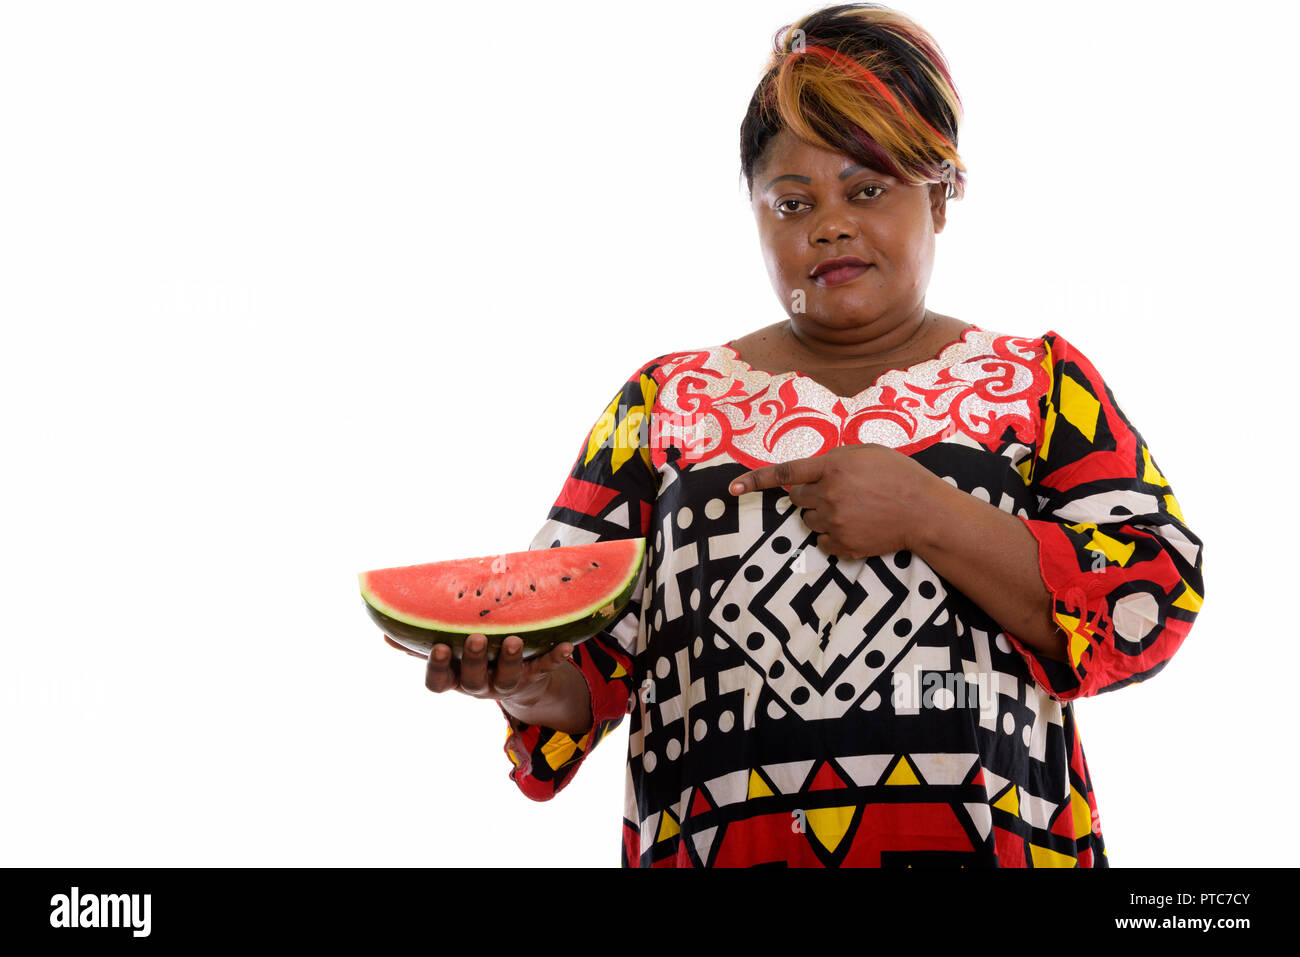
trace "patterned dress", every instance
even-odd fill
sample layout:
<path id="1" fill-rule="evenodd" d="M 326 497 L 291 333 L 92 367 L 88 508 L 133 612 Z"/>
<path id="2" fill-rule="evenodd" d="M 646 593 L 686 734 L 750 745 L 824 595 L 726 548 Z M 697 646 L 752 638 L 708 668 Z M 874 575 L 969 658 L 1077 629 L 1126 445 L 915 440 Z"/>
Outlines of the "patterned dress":
<path id="1" fill-rule="evenodd" d="M 799 371 L 774 375 L 751 368 L 730 345 L 659 356 L 630 375 L 583 441 L 576 461 L 531 549 L 639 536 L 647 539 L 646 560 L 634 599 L 613 627 L 576 647 L 572 660 L 591 688 L 594 728 L 580 737 L 507 719 L 511 777 L 528 798 L 548 800 L 565 787 L 590 751 L 627 717 L 629 728 L 622 848 L 623 866 L 1107 866 L 1097 807 L 1071 701 L 1150 678 L 1164 667 L 1188 633 L 1202 602 L 1202 543 L 1188 528 L 1168 482 L 1091 362 L 1060 334 L 1023 338 L 972 327 L 932 359 L 884 374 L 855 397 L 840 397 Z M 1068 641 L 1069 664 L 1045 658 L 1016 639 L 915 555 L 904 551 L 852 561 L 824 553 L 781 486 L 734 497 L 727 485 L 751 468 L 821 453 L 852 443 L 877 443 L 899 450 L 963 491 L 1022 519 L 1038 542 L 1042 577 Z"/>

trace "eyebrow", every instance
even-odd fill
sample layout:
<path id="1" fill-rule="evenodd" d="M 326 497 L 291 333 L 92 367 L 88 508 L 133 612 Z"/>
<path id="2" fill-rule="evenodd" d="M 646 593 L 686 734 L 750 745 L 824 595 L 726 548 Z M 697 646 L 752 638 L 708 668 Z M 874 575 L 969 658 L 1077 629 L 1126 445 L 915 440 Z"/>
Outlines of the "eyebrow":
<path id="1" fill-rule="evenodd" d="M 796 174 L 784 174 L 775 178 L 763 187 L 762 192 L 766 193 L 775 184 L 784 180 L 793 180 L 804 185 L 809 185 L 812 180 L 808 177 Z M 846 168 L 837 175 L 841 181 L 861 170 L 869 168 L 860 164 L 856 164 Z"/>

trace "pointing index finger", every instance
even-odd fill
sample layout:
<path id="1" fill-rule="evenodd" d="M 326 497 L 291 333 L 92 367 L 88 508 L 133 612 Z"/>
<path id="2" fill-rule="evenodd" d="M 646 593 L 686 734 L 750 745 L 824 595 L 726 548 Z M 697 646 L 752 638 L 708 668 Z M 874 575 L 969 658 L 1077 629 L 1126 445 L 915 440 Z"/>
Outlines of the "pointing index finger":
<path id="1" fill-rule="evenodd" d="M 738 495 L 753 491 L 780 486 L 788 489 L 790 485 L 817 482 L 823 475 L 823 466 L 820 455 L 806 458 L 792 460 L 758 468 L 750 471 L 733 480 L 729 488 L 733 494 Z"/>

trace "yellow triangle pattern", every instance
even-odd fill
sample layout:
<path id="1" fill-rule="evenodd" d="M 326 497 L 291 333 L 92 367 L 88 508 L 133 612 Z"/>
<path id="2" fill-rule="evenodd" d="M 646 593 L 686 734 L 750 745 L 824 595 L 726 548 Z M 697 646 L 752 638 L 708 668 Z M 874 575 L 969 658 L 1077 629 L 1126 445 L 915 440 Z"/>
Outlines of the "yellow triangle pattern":
<path id="1" fill-rule="evenodd" d="M 640 429 L 645 417 L 644 407 L 637 406 L 630 409 L 625 417 L 618 425 L 615 435 L 615 441 L 611 456 L 611 471 L 617 472 L 625 462 L 629 460 L 640 446 Z"/>
<path id="2" fill-rule="evenodd" d="M 759 776 L 756 770 L 751 770 L 748 789 L 748 798 L 751 799 L 758 797 L 772 796 L 774 793 L 764 780 Z"/>
<path id="3" fill-rule="evenodd" d="M 1039 458 L 1046 460 L 1048 456 L 1049 445 L 1055 427 L 1056 419 L 1056 411 L 1055 407 L 1051 405 L 1049 400 L 1048 410 L 1043 423 L 1043 436 L 1040 445 Z"/>
<path id="4" fill-rule="evenodd" d="M 1180 507 L 1172 493 L 1164 495 L 1166 510 L 1175 518 L 1180 522 L 1186 522 Z"/>
<path id="5" fill-rule="evenodd" d="M 1077 668 L 1089 646 L 1089 642 L 1086 636 L 1076 631 L 1070 633 L 1069 645 L 1068 649 L 1072 665 Z"/>
<path id="6" fill-rule="evenodd" d="M 1087 801 L 1072 784 L 1070 790 L 1070 803 L 1076 840 L 1085 837 L 1091 830 L 1092 825 L 1091 808 Z"/>
<path id="7" fill-rule="evenodd" d="M 616 663 L 616 667 L 610 676 L 611 679 L 627 675 L 626 671 L 620 663 Z"/>
<path id="8" fill-rule="evenodd" d="M 1046 390 L 1047 400 L 1047 411 L 1043 423 L 1043 434 L 1039 444 L 1040 448 L 1038 457 L 1046 461 L 1051 436 L 1055 425 L 1056 411 L 1051 399 L 1054 391 L 1053 386 L 1053 358 L 1050 344 L 1045 344 L 1045 355 L 1042 361 L 1041 365 L 1047 374 L 1048 381 Z"/>
<path id="9" fill-rule="evenodd" d="M 1030 848 L 1033 866 L 1037 868 L 1042 867 L 1075 868 L 1077 864 L 1077 858 L 1050 849 L 1038 846 L 1031 843 Z"/>
<path id="10" fill-rule="evenodd" d="M 679 834 L 680 830 L 679 824 L 669 811 L 665 810 L 662 814 L 659 830 L 656 838 L 656 842 L 660 842 Z"/>
<path id="11" fill-rule="evenodd" d="M 542 752 L 548 764 L 553 770 L 557 770 L 570 760 L 577 750 L 578 745 L 574 738 L 566 733 L 556 732 L 552 737 L 542 748 Z"/>
<path id="12" fill-rule="evenodd" d="M 1184 590 L 1173 603 L 1173 606 L 1195 613 L 1200 611 L 1204 600 L 1183 580 Z"/>
<path id="13" fill-rule="evenodd" d="M 649 442 L 641 442 L 643 424 L 647 425 L 647 440 L 649 431 L 647 418 L 654 405 L 658 387 L 653 378 L 642 373 L 639 382 L 643 403 L 627 409 L 627 415 L 620 421 L 616 418 L 623 392 L 616 395 L 604 411 L 590 433 L 584 464 L 589 464 L 599 451 L 613 435 L 614 440 L 611 451 L 611 468 L 614 473 L 638 451 L 647 467 L 651 466 Z"/>
<path id="14" fill-rule="evenodd" d="M 1088 547 L 1093 550 L 1103 552 L 1109 561 L 1125 566 L 1135 549 L 1137 543 L 1131 542 L 1124 544 L 1101 532 L 1094 530 L 1092 539 Z"/>
<path id="15" fill-rule="evenodd" d="M 912 766 L 905 756 L 901 756 L 900 759 L 884 784 L 889 785 L 918 785 L 922 783 Z"/>
<path id="16" fill-rule="evenodd" d="M 1066 375 L 1062 378 L 1061 397 L 1061 415 L 1081 432 L 1090 442 L 1094 441 L 1097 422 L 1100 410 L 1100 404 L 1096 398 L 1070 376 Z"/>
<path id="17" fill-rule="evenodd" d="M 1054 612 L 1054 617 L 1059 627 L 1065 631 L 1069 637 L 1068 650 L 1072 665 L 1077 667 L 1081 660 L 1083 653 L 1087 650 L 1089 643 L 1087 635 L 1081 632 L 1080 625 L 1080 618 L 1059 612 Z"/>
<path id="18" fill-rule="evenodd" d="M 856 808 L 852 806 L 811 809 L 806 812 L 807 821 L 812 833 L 823 847 L 833 853 L 845 835 L 852 821 Z"/>
<path id="19" fill-rule="evenodd" d="M 598 451 L 614 431 L 617 425 L 616 412 L 621 396 L 621 391 L 607 407 L 591 430 L 586 456 L 584 460 L 584 465 L 590 463 Z"/>
<path id="20" fill-rule="evenodd" d="M 1016 468 L 1021 476 L 1023 482 L 1027 485 L 1031 484 L 1034 462 L 1033 456 L 1028 456 L 1017 464 Z"/>
<path id="21" fill-rule="evenodd" d="M 1019 817 L 1019 810 L 1018 791 L 1016 785 L 1012 785 L 1003 796 L 994 803 L 993 807 L 1001 809 Z"/>
<path id="22" fill-rule="evenodd" d="M 649 414 L 653 412 L 657 395 L 658 385 L 653 378 L 643 373 L 640 378 L 640 383 L 643 400 L 643 408 Z M 650 452 L 650 429 L 647 428 L 647 441 L 640 446 L 639 451 L 647 468 L 652 468 Z"/>
<path id="23" fill-rule="evenodd" d="M 1145 467 L 1143 477 L 1143 481 L 1154 485 L 1162 486 L 1167 486 L 1168 482 L 1153 462 L 1149 451 L 1147 447 L 1143 444 L 1142 451 Z"/>

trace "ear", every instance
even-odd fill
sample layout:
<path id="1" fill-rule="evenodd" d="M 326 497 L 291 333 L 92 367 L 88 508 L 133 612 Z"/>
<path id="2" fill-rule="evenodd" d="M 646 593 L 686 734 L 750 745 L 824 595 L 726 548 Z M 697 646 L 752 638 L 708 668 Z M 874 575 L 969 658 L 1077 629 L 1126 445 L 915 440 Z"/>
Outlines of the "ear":
<path id="1" fill-rule="evenodd" d="M 930 208 L 935 234 L 941 233 L 946 225 L 946 218 L 947 184 L 941 183 L 930 184 Z"/>

